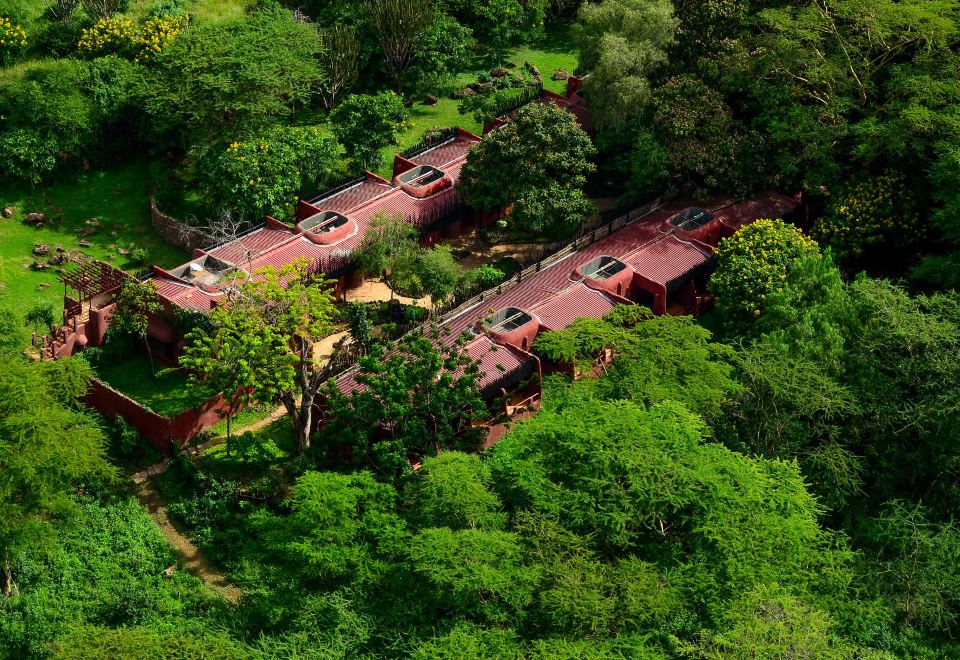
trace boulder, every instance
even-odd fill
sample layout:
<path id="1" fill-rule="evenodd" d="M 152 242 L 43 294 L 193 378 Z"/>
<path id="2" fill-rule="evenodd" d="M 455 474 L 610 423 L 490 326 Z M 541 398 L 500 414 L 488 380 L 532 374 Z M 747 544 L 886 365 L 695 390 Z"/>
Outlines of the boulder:
<path id="1" fill-rule="evenodd" d="M 517 68 L 518 64 L 514 61 L 507 61 L 504 65 L 508 68 Z"/>
<path id="2" fill-rule="evenodd" d="M 486 88 L 486 84 L 481 82 L 472 82 L 467 87 L 475 92 L 480 92 Z"/>
<path id="3" fill-rule="evenodd" d="M 43 290 L 51 288 L 51 284 L 46 282 L 42 282 L 37 284 L 37 288 Z"/>
<path id="4" fill-rule="evenodd" d="M 4 218 L 11 218 L 16 210 L 16 206 L 10 206 L 3 209 L 2 214 Z"/>
<path id="5" fill-rule="evenodd" d="M 50 252 L 51 248 L 49 244 L 38 244 L 40 243 L 34 245 L 33 250 L 33 254 L 37 256 L 45 256 Z"/>
<path id="6" fill-rule="evenodd" d="M 507 68 L 501 67 L 496 67 L 490 71 L 490 76 L 494 78 L 501 78 L 510 74 Z"/>
<path id="7" fill-rule="evenodd" d="M 90 218 L 86 220 L 85 219 L 84 224 L 89 227 L 95 228 L 95 229 L 100 227 L 102 223 L 96 218 Z"/>
<path id="8" fill-rule="evenodd" d="M 41 226 L 47 221 L 47 217 L 44 213 L 36 212 L 32 212 L 25 215 L 22 221 L 24 224 L 37 226 Z"/>
<path id="9" fill-rule="evenodd" d="M 70 254 L 65 252 L 55 253 L 49 260 L 50 265 L 61 265 L 65 264 L 70 263 L 71 259 Z"/>
<path id="10" fill-rule="evenodd" d="M 176 565 L 172 565 L 163 570 L 163 577 L 167 578 L 171 578 L 176 571 Z"/>
<path id="11" fill-rule="evenodd" d="M 438 101 L 437 97 L 430 94 L 426 94 L 424 100 L 422 104 L 430 106 L 435 105 Z"/>
<path id="12" fill-rule="evenodd" d="M 31 270 L 44 270 L 49 268 L 52 266 L 47 262 L 39 260 L 34 260 L 30 265 Z"/>
<path id="13" fill-rule="evenodd" d="M 456 98 L 460 98 L 474 96 L 477 94 L 471 87 L 464 87 L 464 88 L 456 90 L 454 94 Z"/>
<path id="14" fill-rule="evenodd" d="M 560 81 L 562 80 L 566 80 L 571 76 L 563 67 L 559 67 L 551 76 L 552 80 Z"/>
<path id="15" fill-rule="evenodd" d="M 84 240 L 79 240 L 78 243 L 79 246 L 84 248 L 88 248 L 92 247 L 92 245 L 90 241 Z"/>

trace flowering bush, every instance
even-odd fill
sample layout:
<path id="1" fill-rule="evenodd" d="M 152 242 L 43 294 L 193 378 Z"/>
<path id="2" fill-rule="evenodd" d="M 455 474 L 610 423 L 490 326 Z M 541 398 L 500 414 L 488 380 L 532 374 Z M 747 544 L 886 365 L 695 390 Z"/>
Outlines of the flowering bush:
<path id="1" fill-rule="evenodd" d="M 176 36 L 187 28 L 190 22 L 186 14 L 177 16 L 151 17 L 142 25 L 139 39 L 140 43 L 140 52 L 135 61 L 142 59 L 150 59 L 163 50 Z"/>
<path id="2" fill-rule="evenodd" d="M 79 52 L 93 55 L 118 54 L 133 56 L 139 39 L 139 31 L 134 22 L 128 19 L 107 16 L 98 20 L 92 27 L 83 30 L 77 46 Z"/>
<path id="3" fill-rule="evenodd" d="M 258 220 L 266 214 L 280 218 L 292 216 L 301 188 L 313 184 L 331 168 L 335 160 L 336 148 L 334 141 L 323 135 L 317 127 L 305 128 L 277 128 L 250 140 L 233 142 L 202 166 L 202 189 L 217 211 L 227 210 L 243 219 Z"/>
<path id="4" fill-rule="evenodd" d="M 721 241 L 716 252 L 717 268 L 710 281 L 710 286 L 717 298 L 717 309 L 725 323 L 746 322 L 761 315 L 764 303 L 769 294 L 781 291 L 794 265 L 804 256 L 819 253 L 819 248 L 816 242 L 802 233 L 798 228 L 779 220 L 760 219 Z"/>
<path id="5" fill-rule="evenodd" d="M 26 50 L 27 44 L 27 33 L 23 27 L 13 22 L 10 18 L 4 17 L 0 17 L 0 64 L 7 66 L 11 64 Z"/>
<path id="6" fill-rule="evenodd" d="M 825 216 L 814 228 L 814 235 L 820 242 L 829 244 L 838 258 L 842 260 L 855 260 L 875 253 L 878 248 L 895 246 L 898 251 L 924 237 L 923 227 L 918 223 L 918 215 L 911 196 L 900 175 L 886 174 L 865 180 L 852 186 L 831 205 Z"/>
<path id="7" fill-rule="evenodd" d="M 105 17 L 83 32 L 77 46 L 80 52 L 95 56 L 110 54 L 122 55 L 130 58 L 137 62 L 153 58 L 160 52 L 179 34 L 188 27 L 189 20 L 187 16 L 150 17 L 141 25 L 137 25 L 132 20 L 113 17 Z"/>

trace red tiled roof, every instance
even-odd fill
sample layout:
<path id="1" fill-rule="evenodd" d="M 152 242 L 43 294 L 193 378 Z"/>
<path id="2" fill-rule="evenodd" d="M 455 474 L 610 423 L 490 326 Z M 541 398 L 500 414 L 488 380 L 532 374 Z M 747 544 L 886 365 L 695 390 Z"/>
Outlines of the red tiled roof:
<path id="1" fill-rule="evenodd" d="M 616 303 L 606 295 L 579 283 L 535 306 L 529 310 L 539 318 L 542 326 L 552 330 L 563 329 L 569 325 L 578 318 L 587 317 L 599 318 L 615 307 Z"/>
<path id="2" fill-rule="evenodd" d="M 672 235 L 668 235 L 645 246 L 626 256 L 622 260 L 648 279 L 659 284 L 665 285 L 711 260 L 710 253 L 692 243 L 683 241 Z"/>

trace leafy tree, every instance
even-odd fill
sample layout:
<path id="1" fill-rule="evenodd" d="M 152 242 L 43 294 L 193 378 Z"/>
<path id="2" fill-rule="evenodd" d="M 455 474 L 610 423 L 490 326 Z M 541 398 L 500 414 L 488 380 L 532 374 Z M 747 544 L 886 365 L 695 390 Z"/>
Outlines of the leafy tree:
<path id="1" fill-rule="evenodd" d="M 577 210 L 585 210 L 582 198 L 578 196 L 594 167 L 589 160 L 595 153 L 592 143 L 571 114 L 552 105 L 530 104 L 520 109 L 508 123 L 492 132 L 469 152 L 461 173 L 459 185 L 467 201 L 473 208 L 484 211 L 503 209 L 531 194 L 531 202 L 521 205 L 521 218 L 532 224 L 531 215 L 539 204 L 555 213 L 551 219 L 554 223 L 569 222 L 569 217 L 558 212 L 556 201 L 544 201 L 540 189 L 552 191 L 564 190 L 565 200 L 573 202 Z M 546 232 L 559 232 L 560 226 L 543 226 Z"/>
<path id="2" fill-rule="evenodd" d="M 467 21 L 472 27 L 479 43 L 489 48 L 498 62 L 503 60 L 509 47 L 518 42 L 532 40 L 541 32 L 548 0 L 528 0 L 524 2 L 517 0 L 471 0 L 466 3 Z"/>
<path id="3" fill-rule="evenodd" d="M 545 188 L 527 188 L 512 207 L 510 218 L 517 228 L 531 233 L 558 236 L 567 235 L 576 231 L 596 209 L 582 189 L 571 184 L 560 184 L 551 181 Z"/>
<path id="4" fill-rule="evenodd" d="M 436 16 L 432 2 L 416 0 L 369 0 L 366 9 L 374 31 L 383 51 L 386 63 L 394 78 L 397 93 L 401 92 L 404 78 L 407 71 L 412 65 L 416 57 L 418 44 L 429 29 Z"/>
<path id="5" fill-rule="evenodd" d="M 485 291 L 501 283 L 505 279 L 506 275 L 503 270 L 493 265 L 485 264 L 473 269 L 463 271 L 457 284 L 457 292 L 463 294 L 474 292 Z"/>
<path id="6" fill-rule="evenodd" d="M 11 353 L 15 353 L 23 349 L 27 341 L 27 339 L 24 329 L 24 319 L 14 310 L 5 304 L 0 303 L 0 354 Z"/>
<path id="7" fill-rule="evenodd" d="M 205 161 L 200 173 L 202 190 L 209 196 L 216 211 L 229 212 L 236 219 L 257 220 L 266 215 L 281 218 L 292 216 L 296 201 L 306 188 L 314 186 L 328 174 L 339 149 L 333 140 L 322 135 L 318 128 L 276 127 L 264 133 L 239 141 L 234 141 Z"/>
<path id="8" fill-rule="evenodd" d="M 405 491 L 406 503 L 414 512 L 412 518 L 421 528 L 436 527 L 447 527 L 455 530 L 466 529 L 502 529 L 507 521 L 498 497 L 492 490 L 492 479 L 489 469 L 478 456 L 454 451 L 445 451 L 434 457 L 426 457 L 414 480 Z"/>
<path id="9" fill-rule="evenodd" d="M 430 296 L 434 305 L 441 303 L 452 295 L 460 278 L 461 268 L 456 262 L 449 247 L 445 245 L 437 245 L 429 249 L 422 249 L 418 257 L 416 265 L 422 290 Z"/>
<path id="10" fill-rule="evenodd" d="M 622 130 L 631 121 L 639 116 L 650 97 L 649 75 L 658 67 L 665 63 L 667 58 L 666 49 L 672 44 L 677 26 L 671 2 L 667 0 L 648 2 L 644 0 L 609 0 L 603 3 L 582 5 L 575 28 L 575 33 L 580 51 L 580 67 L 592 73 L 585 83 L 584 90 L 590 100 L 592 117 L 598 126 L 611 132 Z"/>
<path id="11" fill-rule="evenodd" d="M 639 193 L 655 189 L 664 182 L 685 192 L 703 193 L 712 189 L 747 192 L 752 178 L 748 164 L 754 149 L 749 135 L 732 117 L 731 111 L 720 94 L 692 77 L 671 78 L 652 93 L 652 120 L 650 128 L 639 131 L 632 160 L 633 177 L 632 185 Z"/>
<path id="12" fill-rule="evenodd" d="M 869 178 L 852 186 L 835 201 L 814 227 L 813 235 L 822 245 L 829 245 L 840 261 L 846 264 L 877 264 L 883 269 L 912 254 L 912 248 L 925 238 L 925 229 L 920 223 L 911 195 L 907 190 L 902 177 L 893 173 Z"/>
<path id="13" fill-rule="evenodd" d="M 15 590 L 13 560 L 20 553 L 49 545 L 54 534 L 56 521 L 70 515 L 76 509 L 72 496 L 79 481 L 83 479 L 109 479 L 114 471 L 105 458 L 105 439 L 98 425 L 77 407 L 77 400 L 85 392 L 90 371 L 81 361 L 64 358 L 65 365 L 49 368 L 39 363 L 29 363 L 16 356 L 0 356 L 0 389 L 5 395 L 0 403 L 0 590 L 8 599 Z M 63 451 L 64 437 L 70 438 L 70 451 Z"/>
<path id="14" fill-rule="evenodd" d="M 149 341 L 148 334 L 151 319 L 156 317 L 163 312 L 164 308 L 157 294 L 156 284 L 152 282 L 142 282 L 131 279 L 126 279 L 113 299 L 115 307 L 110 317 L 110 331 L 116 334 L 131 337 L 135 337 L 141 341 L 146 349 L 151 363 L 151 369 L 154 370 L 153 356 Z"/>
<path id="15" fill-rule="evenodd" d="M 228 325 L 223 341 L 230 345 L 216 348 L 224 359 L 228 372 L 238 365 L 242 369 L 236 382 L 246 380 L 248 373 L 255 383 L 254 387 L 266 395 L 275 394 L 286 409 L 291 420 L 296 446 L 301 453 L 309 448 L 316 398 L 327 377 L 315 351 L 316 343 L 330 334 L 335 313 L 334 299 L 327 282 L 309 274 L 307 262 L 299 260 L 278 269 L 267 267 L 258 271 L 253 278 L 239 284 L 229 303 L 232 308 L 227 313 L 236 325 Z M 240 338 L 250 326 L 247 321 L 238 320 L 244 315 L 253 326 L 262 326 L 251 338 Z M 290 378 L 283 365 L 293 365 L 294 375 Z M 269 369 L 274 373 L 264 373 L 261 369 Z"/>
<path id="16" fill-rule="evenodd" d="M 232 417 L 244 401 L 249 402 L 251 398 L 267 401 L 277 400 L 281 391 L 294 389 L 295 357 L 288 349 L 289 337 L 276 328 L 266 325 L 251 314 L 244 304 L 232 305 L 228 303 L 215 308 L 211 313 L 213 329 L 209 332 L 201 327 L 191 330 L 186 336 L 186 345 L 179 361 L 181 366 L 189 370 L 191 382 L 205 390 L 213 389 L 226 399 L 226 427 L 228 452 L 230 446 Z"/>
<path id="17" fill-rule="evenodd" d="M 320 28 L 319 32 L 322 49 L 320 56 L 321 68 L 323 75 L 318 87 L 324 105 L 328 112 L 335 107 L 338 96 L 351 88 L 358 81 L 360 45 L 354 26 L 342 25 L 334 25 L 328 28 Z"/>
<path id="18" fill-rule="evenodd" d="M 476 44 L 471 29 L 436 6 L 434 17 L 417 43 L 414 63 L 410 70 L 417 82 L 417 89 L 424 92 L 435 91 L 439 88 L 451 84 L 454 76 L 467 68 L 472 50 Z"/>
<path id="19" fill-rule="evenodd" d="M 163 146 L 183 149 L 193 145 L 202 145 L 239 138 L 247 132 L 289 117 L 298 106 L 305 105 L 322 77 L 317 57 L 321 51 L 320 37 L 312 26 L 295 21 L 289 11 L 257 12 L 247 19 L 197 24 L 174 40 L 155 57 L 142 85 L 143 107 L 150 120 L 151 129 Z"/>
<path id="20" fill-rule="evenodd" d="M 41 334 L 51 332 L 55 322 L 55 317 L 53 305 L 50 301 L 36 301 L 27 312 L 24 318 L 26 324 L 34 327 L 35 331 Z"/>
<path id="21" fill-rule="evenodd" d="M 408 113 L 400 96 L 393 92 L 382 92 L 375 95 L 350 95 L 331 112 L 330 118 L 334 134 L 342 145 L 356 170 L 370 170 L 379 167 L 383 159 L 382 151 L 384 147 L 397 144 L 401 133 L 407 128 Z"/>
<path id="22" fill-rule="evenodd" d="M 346 307 L 346 315 L 350 333 L 354 341 L 360 346 L 362 351 L 369 351 L 373 341 L 373 326 L 369 318 L 366 304 L 361 302 L 351 302 Z"/>
<path id="23" fill-rule="evenodd" d="M 439 328 L 430 328 L 425 331 L 415 330 L 388 347 L 375 345 L 369 356 L 362 357 L 355 378 L 360 387 L 345 395 L 332 382 L 326 389 L 328 420 L 324 436 L 329 445 L 343 445 L 351 449 L 355 463 L 369 467 L 386 479 L 397 479 L 410 471 L 409 458 L 440 454 L 443 449 L 456 448 L 475 449 L 479 444 L 482 431 L 470 425 L 472 420 L 483 416 L 485 406 L 478 387 L 480 375 L 478 365 L 464 349 L 465 338 L 459 338 L 454 342 L 445 342 Z"/>
<path id="24" fill-rule="evenodd" d="M 817 244 L 798 229 L 779 220 L 766 220 L 760 219 L 721 241 L 716 252 L 717 268 L 710 281 L 710 288 L 717 296 L 717 313 L 729 327 L 750 327 L 751 320 L 761 316 L 768 296 L 781 291 L 791 273 L 791 269 L 805 256 L 820 253 Z"/>
<path id="25" fill-rule="evenodd" d="M 372 220 L 362 243 L 355 253 L 356 264 L 368 276 L 374 275 L 383 277 L 390 289 L 392 294 L 405 283 L 409 284 L 415 269 L 416 260 L 420 250 L 417 240 L 419 235 L 415 227 L 399 216 L 389 216 L 378 213 Z"/>

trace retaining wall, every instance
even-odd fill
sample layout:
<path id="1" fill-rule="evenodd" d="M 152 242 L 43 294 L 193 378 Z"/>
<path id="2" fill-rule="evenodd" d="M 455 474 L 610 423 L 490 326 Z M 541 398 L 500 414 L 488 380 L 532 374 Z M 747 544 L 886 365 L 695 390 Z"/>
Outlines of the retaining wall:
<path id="1" fill-rule="evenodd" d="M 157 208 L 155 199 L 151 196 L 149 201 L 152 226 L 158 235 L 167 243 L 181 249 L 192 252 L 194 249 L 209 246 L 212 241 L 211 237 L 196 228 L 190 227 L 175 218 L 164 213 Z"/>

